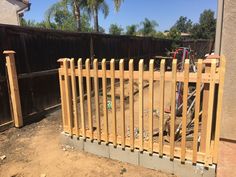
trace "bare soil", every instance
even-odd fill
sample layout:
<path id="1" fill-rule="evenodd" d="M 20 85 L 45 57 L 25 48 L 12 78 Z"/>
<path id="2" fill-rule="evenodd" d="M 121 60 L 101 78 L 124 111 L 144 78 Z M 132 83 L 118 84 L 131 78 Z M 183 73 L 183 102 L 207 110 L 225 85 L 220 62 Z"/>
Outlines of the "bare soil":
<path id="1" fill-rule="evenodd" d="M 89 176 L 131 176 L 142 176 L 169 177 L 174 175 L 164 173 L 159 171 L 152 170 L 141 167 L 119 162 L 109 159 L 100 157 L 83 152 L 74 150 L 73 147 L 66 146 L 59 143 L 59 137 L 62 130 L 60 110 L 58 110 L 39 122 L 26 126 L 20 129 L 12 128 L 4 132 L 0 133 L 0 157 L 4 155 L 7 157 L 2 160 L 0 158 L 0 177 L 58 177 Z"/>

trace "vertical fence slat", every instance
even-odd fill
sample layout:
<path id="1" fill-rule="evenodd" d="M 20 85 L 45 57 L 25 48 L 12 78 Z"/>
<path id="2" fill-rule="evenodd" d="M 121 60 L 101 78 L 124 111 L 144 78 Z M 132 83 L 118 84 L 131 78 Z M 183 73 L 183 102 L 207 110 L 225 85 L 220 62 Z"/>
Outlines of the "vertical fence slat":
<path id="1" fill-rule="evenodd" d="M 200 105 L 201 89 L 202 72 L 202 60 L 200 59 L 198 60 L 197 71 L 197 79 L 196 86 L 195 107 L 194 123 L 194 127 L 193 144 L 193 157 L 192 162 L 195 163 L 196 163 L 197 159 L 197 154 L 198 142 L 198 138 L 199 122 L 199 117 Z"/>
<path id="2" fill-rule="evenodd" d="M 183 162 L 185 161 L 186 147 L 186 130 L 187 118 L 187 114 L 188 98 L 188 89 L 189 73 L 189 59 L 187 59 L 185 60 L 184 69 L 184 80 L 183 97 L 183 101 L 182 118 L 182 128 L 181 149 L 181 162 Z"/>
<path id="3" fill-rule="evenodd" d="M 225 70 L 225 65 L 226 63 L 225 58 L 223 55 L 220 59 L 220 77 L 218 91 L 217 109 L 216 118 L 215 138 L 214 147 L 213 162 L 216 163 L 217 163 L 218 157 L 218 149 L 219 143 L 221 120 L 222 105 L 223 97 L 224 82 Z"/>
<path id="4" fill-rule="evenodd" d="M 59 77 L 60 91 L 61 99 L 61 103 L 62 117 L 63 131 L 65 131 L 66 133 L 67 129 L 67 122 L 66 118 L 67 112 L 65 102 L 66 102 L 65 93 L 65 84 L 64 75 L 62 75 L 61 70 L 65 71 L 64 70 L 63 59 L 59 59 L 58 62 L 60 62 Z"/>
<path id="5" fill-rule="evenodd" d="M 88 59 L 86 59 L 86 80 L 87 96 L 87 103 L 88 119 L 89 124 L 90 136 L 91 140 L 93 140 L 93 124 L 92 115 L 91 100 L 91 85 L 90 70 L 90 60 Z"/>
<path id="6" fill-rule="evenodd" d="M 75 70 L 74 59 L 71 59 L 70 62 L 71 74 L 71 78 L 72 92 L 73 108 L 74 121 L 75 133 L 78 138 L 79 135 L 79 127 L 78 114 L 77 99 L 77 94 L 76 83 Z"/>
<path id="7" fill-rule="evenodd" d="M 86 134 L 85 119 L 84 104 L 84 94 L 83 81 L 82 68 L 83 70 L 82 64 L 82 60 L 81 57 L 78 61 L 78 73 L 79 77 L 78 79 L 79 85 L 79 89 L 80 103 L 80 107 L 81 119 L 81 123 L 82 135 L 84 139 L 86 138 Z"/>
<path id="8" fill-rule="evenodd" d="M 63 61 L 65 76 L 65 87 L 66 99 L 67 115 L 69 130 L 70 131 L 69 134 L 71 135 L 73 134 L 72 119 L 72 101 L 71 92 L 71 88 L 69 80 L 68 70 L 69 68 L 68 63 L 68 59 L 64 59 Z"/>
<path id="9" fill-rule="evenodd" d="M 113 145 L 116 146 L 117 146 L 117 130 L 116 113 L 116 106 L 115 89 L 115 62 L 113 58 L 110 62 L 111 79 L 111 91 L 112 107 L 112 119 L 113 135 Z"/>
<path id="10" fill-rule="evenodd" d="M 159 126 L 159 155 L 162 156 L 163 154 L 163 149 L 164 141 L 163 137 L 164 121 L 164 101 L 165 89 L 164 91 L 165 87 L 165 60 L 162 59 L 161 61 L 160 76 L 160 109 Z"/>
<path id="11" fill-rule="evenodd" d="M 98 142 L 101 142 L 101 131 L 100 116 L 99 100 L 99 85 L 98 81 L 99 83 L 98 76 L 98 63 L 97 59 L 94 59 L 93 63 L 94 75 L 94 87 L 95 95 L 94 99 L 95 103 L 95 107 L 96 115 L 95 113 L 96 118 L 97 130 L 97 138 Z"/>
<path id="12" fill-rule="evenodd" d="M 211 66 L 211 77 L 209 91 L 208 109 L 208 114 L 207 112 L 208 117 L 207 121 L 206 138 L 206 149 L 205 162 L 205 166 L 208 166 L 210 162 L 212 157 L 211 156 L 210 151 L 211 153 L 211 136 L 212 124 L 213 112 L 215 89 L 215 80 L 216 64 L 216 60 L 214 59 L 212 59 Z"/>
<path id="13" fill-rule="evenodd" d="M 106 59 L 103 59 L 102 62 L 102 80 L 103 96 L 103 112 L 104 116 L 103 114 L 104 118 L 104 128 L 105 142 L 108 143 L 109 143 L 108 125 L 108 121 L 107 108 L 107 88 L 106 73 Z"/>
<path id="14" fill-rule="evenodd" d="M 142 151 L 143 151 L 143 143 L 144 145 L 143 138 L 143 126 L 144 128 L 143 123 L 143 60 L 142 58 L 139 62 L 139 150 Z"/>
<path id="15" fill-rule="evenodd" d="M 132 151 L 134 148 L 134 107 L 133 90 L 133 59 L 130 59 L 129 64 L 129 98 L 130 114 L 130 147 Z"/>
<path id="16" fill-rule="evenodd" d="M 208 110 L 209 91 L 209 83 L 204 83 L 203 95 L 202 108 L 202 114 L 201 131 L 200 147 L 200 151 L 204 153 L 206 152 L 206 148 L 205 150 L 206 144 L 206 132 L 207 128 Z M 205 68 L 205 73 L 210 73 L 210 64 L 206 64 L 204 70 Z"/>
<path id="17" fill-rule="evenodd" d="M 153 102 L 154 98 L 153 89 L 154 85 L 153 87 L 154 71 L 154 61 L 152 58 L 149 63 L 149 95 L 148 100 L 149 98 L 148 106 L 149 110 L 148 108 L 149 117 L 148 115 L 149 123 L 149 149 L 148 149 L 151 154 L 153 153 Z"/>
<path id="18" fill-rule="evenodd" d="M 177 59 L 174 59 L 172 63 L 172 75 L 171 92 L 171 112 L 170 129 L 170 158 L 173 159 L 174 159 L 174 147 L 175 143 L 174 145 L 175 139 L 175 124 L 176 108 L 176 86 L 177 72 L 176 74 L 177 70 Z"/>
<path id="19" fill-rule="evenodd" d="M 122 124 L 121 127 L 122 131 L 121 129 L 121 135 L 122 139 L 121 140 L 121 144 L 122 148 L 125 148 L 125 138 L 126 140 L 125 135 L 126 137 L 125 132 L 125 113 L 124 96 L 124 59 L 121 59 L 119 63 L 120 77 L 120 114 L 122 122 L 120 123 Z"/>

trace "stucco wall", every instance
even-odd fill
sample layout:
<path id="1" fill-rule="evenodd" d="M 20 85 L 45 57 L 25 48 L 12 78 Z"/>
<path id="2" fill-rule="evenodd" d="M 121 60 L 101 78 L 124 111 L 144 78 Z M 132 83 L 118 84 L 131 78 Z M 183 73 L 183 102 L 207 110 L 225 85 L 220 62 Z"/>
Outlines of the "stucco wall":
<path id="1" fill-rule="evenodd" d="M 225 55 L 227 60 L 226 67 L 225 83 L 224 90 L 223 106 L 222 119 L 221 138 L 231 139 L 232 140 L 236 140 L 236 0 L 224 0 L 224 5 L 223 24 L 221 50 L 221 54 Z"/>
<path id="2" fill-rule="evenodd" d="M 19 25 L 19 18 L 17 12 L 20 8 L 21 9 L 26 6 L 26 5 L 18 1 L 14 0 L 0 0 L 0 5 L 1 9 L 0 14 L 0 23 L 2 24 L 6 24 Z"/>

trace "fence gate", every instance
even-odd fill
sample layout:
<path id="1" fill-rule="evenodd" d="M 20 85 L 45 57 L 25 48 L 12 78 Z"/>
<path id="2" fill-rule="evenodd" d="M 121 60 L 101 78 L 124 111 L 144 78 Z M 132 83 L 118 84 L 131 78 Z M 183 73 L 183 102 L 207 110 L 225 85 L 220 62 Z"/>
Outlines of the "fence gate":
<path id="1" fill-rule="evenodd" d="M 62 108 L 63 127 L 65 132 L 74 136 L 111 144 L 124 148 L 128 147 L 132 150 L 145 151 L 151 154 L 155 153 L 173 160 L 177 158 L 184 162 L 187 160 L 193 163 L 204 163 L 206 167 L 217 162 L 217 155 L 219 138 L 221 110 L 225 65 L 225 60 L 222 56 L 219 61 L 218 59 L 197 60 L 197 72 L 191 72 L 189 60 L 186 59 L 183 72 L 178 70 L 178 62 L 175 58 L 172 63 L 171 71 L 167 70 L 165 60 L 161 60 L 158 68 L 155 60 L 151 59 L 148 66 L 144 66 L 144 60 L 139 60 L 138 70 L 134 70 L 134 60 L 117 60 L 111 59 L 109 62 L 104 59 L 100 62 L 95 58 L 92 62 L 87 58 L 84 66 L 80 58 L 77 62 L 73 59 L 59 59 L 60 65 L 59 74 Z M 181 93 L 181 113 L 177 113 L 177 95 Z M 180 84 L 182 89 L 178 89 Z M 166 111 L 168 107 L 170 111 Z"/>

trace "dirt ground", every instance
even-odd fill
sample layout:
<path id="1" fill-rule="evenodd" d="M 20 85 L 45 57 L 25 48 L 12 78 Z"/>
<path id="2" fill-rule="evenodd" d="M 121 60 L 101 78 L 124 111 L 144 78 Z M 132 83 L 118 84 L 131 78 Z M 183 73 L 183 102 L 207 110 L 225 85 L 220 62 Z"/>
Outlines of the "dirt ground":
<path id="1" fill-rule="evenodd" d="M 0 132 L 0 157 L 6 156 L 6 158 L 2 160 L 0 158 L 0 177 L 62 177 L 85 176 L 130 176 L 135 177 L 142 176 L 169 177 L 173 175 L 132 165 L 93 155 L 83 152 L 73 150 L 74 147 L 64 146 L 59 143 L 59 136 L 62 130 L 60 118 L 60 109 L 39 122 L 28 125 L 20 129 L 12 128 L 4 132 Z"/>

